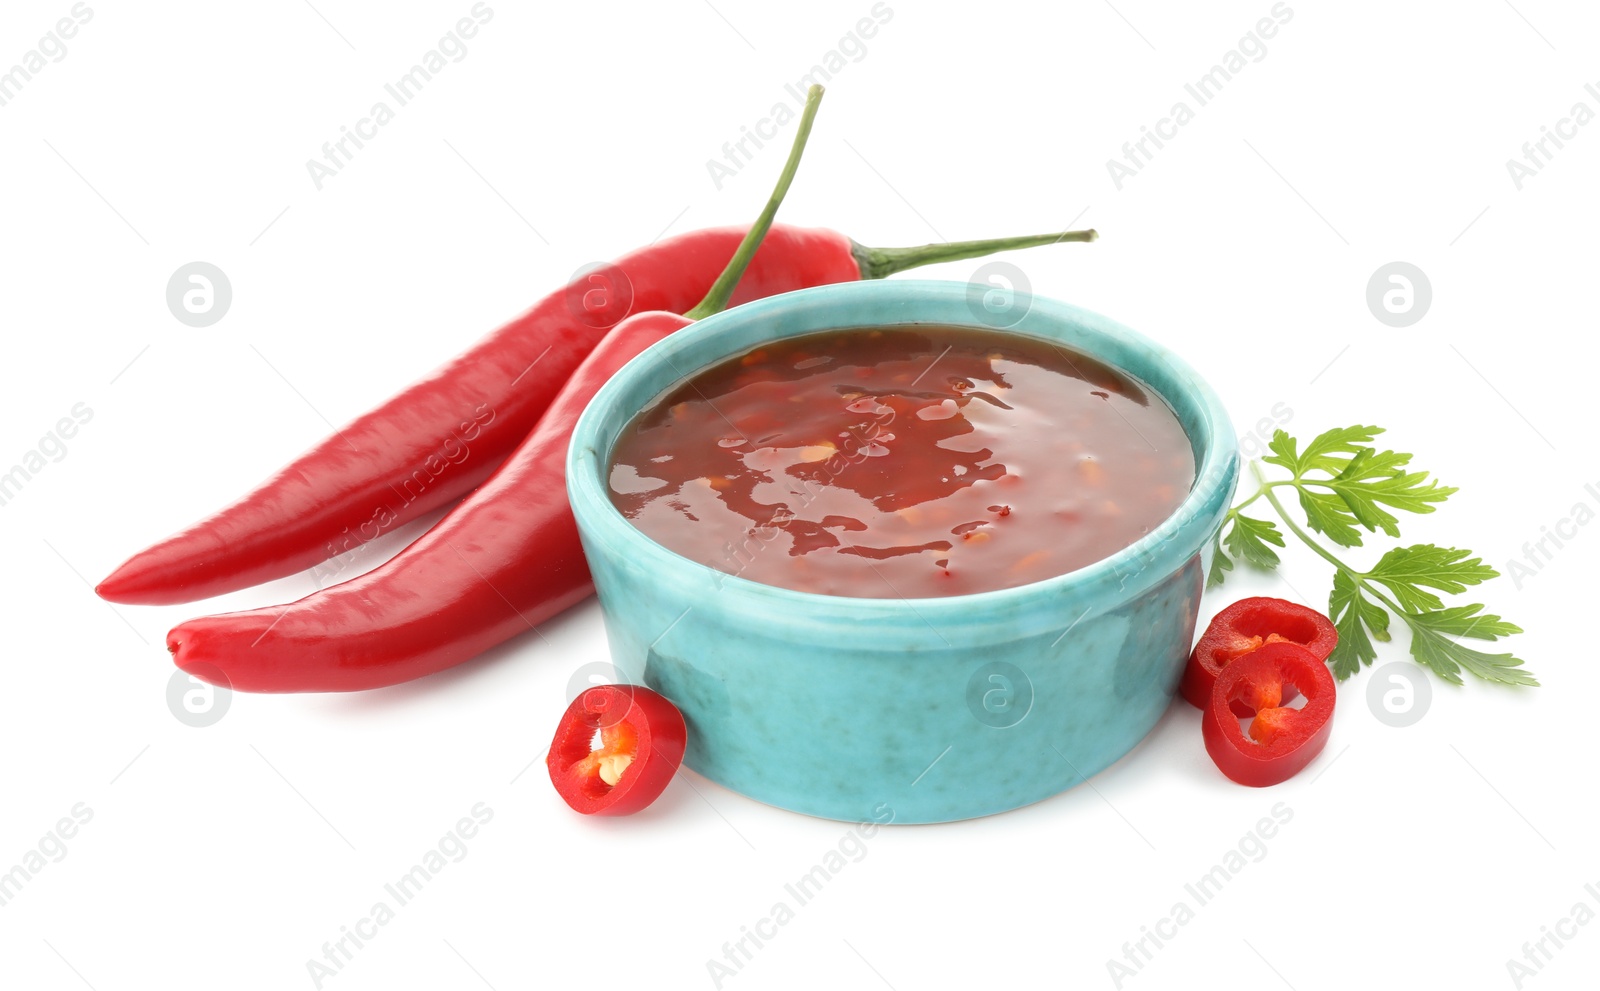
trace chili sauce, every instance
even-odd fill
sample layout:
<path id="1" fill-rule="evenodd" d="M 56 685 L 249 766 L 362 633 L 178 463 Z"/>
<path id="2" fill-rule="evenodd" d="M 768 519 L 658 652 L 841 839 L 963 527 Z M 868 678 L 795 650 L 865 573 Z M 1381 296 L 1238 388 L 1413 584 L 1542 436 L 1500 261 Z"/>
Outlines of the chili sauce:
<path id="1" fill-rule="evenodd" d="M 685 557 L 748 580 L 800 591 L 859 597 L 927 598 L 1004 589 L 1064 574 L 1125 548 L 1174 513 L 1195 479 L 1194 452 L 1175 414 L 1155 391 L 1103 362 L 1045 340 L 972 328 L 918 326 L 835 330 L 778 341 L 702 369 L 660 395 L 624 428 L 612 452 L 608 489 L 618 510 L 648 537 Z"/>

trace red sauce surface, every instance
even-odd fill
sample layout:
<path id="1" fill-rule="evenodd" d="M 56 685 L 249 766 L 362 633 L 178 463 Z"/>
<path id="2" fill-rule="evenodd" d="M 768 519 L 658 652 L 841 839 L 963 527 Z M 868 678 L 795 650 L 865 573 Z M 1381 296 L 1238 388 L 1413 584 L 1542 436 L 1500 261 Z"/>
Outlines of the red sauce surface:
<path id="1" fill-rule="evenodd" d="M 1073 571 L 1127 546 L 1168 517 L 1186 496 L 1196 473 L 1191 447 L 1174 413 L 1155 392 L 1116 369 L 1047 341 L 968 328 L 918 327 L 832 331 L 781 341 L 704 369 L 664 393 L 624 428 L 613 451 L 609 486 L 614 505 L 647 536 L 683 556 L 746 579 L 796 590 L 846 596 L 919 598 L 973 593 L 1016 586 Z"/>

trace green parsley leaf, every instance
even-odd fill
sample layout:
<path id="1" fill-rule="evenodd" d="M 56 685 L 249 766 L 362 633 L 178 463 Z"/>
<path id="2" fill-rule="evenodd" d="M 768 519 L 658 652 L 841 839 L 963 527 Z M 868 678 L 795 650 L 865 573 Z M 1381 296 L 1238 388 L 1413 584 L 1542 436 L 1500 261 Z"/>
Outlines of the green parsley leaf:
<path id="1" fill-rule="evenodd" d="M 1538 686 L 1538 682 L 1532 674 L 1520 669 L 1524 661 L 1508 653 L 1490 654 L 1469 648 L 1451 639 L 1419 617 L 1406 617 L 1412 630 L 1411 654 L 1421 663 L 1447 682 L 1454 684 L 1462 684 L 1459 672 L 1463 670 L 1487 681 L 1511 685 Z"/>
<path id="2" fill-rule="evenodd" d="M 1424 626 L 1439 633 L 1490 641 L 1524 632 L 1521 627 L 1503 620 L 1499 615 L 1482 613 L 1484 606 L 1479 603 L 1429 611 L 1413 615 L 1409 621 L 1413 626 Z"/>
<path id="3" fill-rule="evenodd" d="M 1344 547 L 1361 546 L 1357 525 L 1372 533 L 1380 530 L 1392 537 L 1399 537 L 1398 520 L 1388 508 L 1427 514 L 1457 490 L 1429 480 L 1428 472 L 1406 471 L 1412 455 L 1366 446 L 1384 430 L 1375 426 L 1357 425 L 1329 430 L 1315 437 L 1301 453 L 1296 440 L 1280 429 L 1269 444 L 1272 454 L 1262 460 L 1289 469 L 1311 527 Z M 1310 472 L 1325 473 L 1327 478 L 1308 476 Z"/>
<path id="4" fill-rule="evenodd" d="M 1458 489 L 1438 484 L 1437 480 L 1429 481 L 1427 472 L 1407 472 L 1402 469 L 1410 460 L 1411 455 L 1388 451 L 1378 453 L 1363 448 L 1333 479 L 1325 482 L 1312 481 L 1308 484 L 1323 485 L 1337 493 L 1360 523 L 1370 531 L 1381 529 L 1390 537 L 1399 537 L 1398 519 L 1379 504 L 1418 514 L 1432 513 L 1436 507 L 1432 504 L 1444 501 Z"/>
<path id="5" fill-rule="evenodd" d="M 1234 565 L 1222 548 L 1222 534 L 1220 530 L 1215 541 L 1212 564 L 1208 574 L 1207 584 L 1208 588 L 1219 586 L 1224 582 L 1227 572 L 1233 570 Z"/>
<path id="6" fill-rule="evenodd" d="M 1361 534 L 1356 527 L 1357 519 L 1343 499 L 1333 493 L 1317 492 L 1301 487 L 1298 491 L 1300 504 L 1306 515 L 1308 524 L 1312 530 L 1326 535 L 1337 544 L 1344 547 L 1360 546 L 1362 542 Z"/>
<path id="7" fill-rule="evenodd" d="M 1271 521 L 1258 519 L 1242 515 L 1235 515 L 1233 525 L 1226 538 L 1227 545 L 1230 552 L 1256 568 L 1271 570 L 1279 564 L 1279 557 L 1268 544 L 1285 547 L 1283 535 Z"/>
<path id="8" fill-rule="evenodd" d="M 1425 589 L 1431 588 L 1450 594 L 1459 594 L 1469 587 L 1498 576 L 1498 572 L 1467 550 L 1423 544 L 1390 549 L 1365 576 L 1381 583 L 1389 589 L 1406 610 L 1413 612 L 1444 609 L 1440 597 Z"/>
<path id="9" fill-rule="evenodd" d="M 1262 459 L 1266 463 L 1274 464 L 1285 468 L 1298 477 L 1302 472 L 1297 441 L 1280 428 L 1275 431 L 1268 445 L 1273 454 Z"/>
<path id="10" fill-rule="evenodd" d="M 1358 582 L 1344 571 L 1335 571 L 1329 603 L 1329 614 L 1338 632 L 1338 642 L 1328 659 L 1337 678 L 1342 681 L 1356 673 L 1362 665 L 1370 665 L 1377 656 L 1377 650 L 1372 641 L 1386 642 L 1390 639 L 1388 614 L 1380 605 L 1365 597 Z"/>
<path id="11" fill-rule="evenodd" d="M 1298 476 L 1307 470 L 1322 470 L 1334 475 L 1340 472 L 1347 460 L 1333 455 L 1356 455 L 1360 454 L 1377 435 L 1385 432 L 1381 427 L 1356 425 L 1349 427 L 1331 429 L 1319 435 L 1308 444 L 1304 453 L 1299 460 L 1300 468 L 1293 469 Z"/>

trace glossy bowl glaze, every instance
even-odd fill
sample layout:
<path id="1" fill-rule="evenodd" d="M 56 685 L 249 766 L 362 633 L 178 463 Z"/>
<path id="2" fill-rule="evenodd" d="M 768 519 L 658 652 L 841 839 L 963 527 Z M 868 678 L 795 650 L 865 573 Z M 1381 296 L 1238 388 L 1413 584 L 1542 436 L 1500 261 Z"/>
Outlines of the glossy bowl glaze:
<path id="1" fill-rule="evenodd" d="M 1225 411 L 1207 384 L 1169 351 L 1106 318 L 1047 298 L 1005 295 L 964 283 L 890 280 L 820 287 L 761 300 L 706 319 L 656 345 L 622 369 L 596 396 L 577 426 L 568 461 L 568 490 L 601 601 L 613 660 L 624 678 L 656 689 L 678 704 L 690 726 L 687 766 L 735 791 L 782 808 L 839 820 L 917 823 L 973 818 L 1030 804 L 1068 789 L 1126 754 L 1152 729 L 1174 696 L 1193 635 L 1211 544 L 1230 504 L 1239 471 L 1237 441 Z M 1174 515 L 1128 548 L 1079 570 L 1024 586 L 972 595 L 911 600 L 850 598 L 787 590 L 734 577 L 668 551 L 633 527 L 612 504 L 606 488 L 610 451 L 623 427 L 667 387 L 711 364 L 772 340 L 837 328 L 922 324 L 969 326 L 1053 340 L 1126 371 L 1166 398 L 1193 444 L 1197 481 Z"/>

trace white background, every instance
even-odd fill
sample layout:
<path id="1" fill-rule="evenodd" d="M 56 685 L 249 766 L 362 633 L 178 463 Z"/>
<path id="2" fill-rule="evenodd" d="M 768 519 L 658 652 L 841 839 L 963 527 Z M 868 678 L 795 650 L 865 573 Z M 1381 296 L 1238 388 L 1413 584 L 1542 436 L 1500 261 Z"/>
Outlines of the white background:
<path id="1" fill-rule="evenodd" d="M 288 601 L 312 590 L 305 575 L 189 607 L 107 607 L 88 587 L 131 552 L 221 506 L 325 434 L 516 313 L 580 268 L 674 231 L 751 219 L 766 196 L 790 131 L 718 191 L 705 165 L 871 11 L 869 1 L 492 5 L 494 20 L 320 193 L 304 168 L 470 9 L 471 2 L 92 3 L 93 21 L 0 112 L 1 467 L 17 463 L 79 401 L 94 418 L 0 513 L 6 651 L 0 692 L 0 871 L 10 868 L 80 801 L 94 817 L 0 914 L 4 984 L 24 988 L 310 988 L 307 966 L 479 801 L 495 815 L 452 863 L 324 987 L 713 987 L 706 966 L 841 841 L 846 825 L 775 811 L 687 774 L 648 812 L 625 821 L 585 821 L 561 805 L 539 761 L 576 670 L 607 655 L 593 603 L 461 669 L 398 688 L 350 696 L 237 696 L 219 724 L 195 730 L 168 712 L 165 630 L 190 615 Z M 1095 225 L 1103 240 L 1014 256 L 1035 289 L 1112 315 L 1178 349 L 1220 390 L 1242 432 L 1283 402 L 1297 434 L 1363 421 L 1462 492 L 1432 518 L 1404 521 L 1405 537 L 1469 546 L 1502 569 L 1600 483 L 1592 430 L 1597 125 L 1586 126 L 1519 192 L 1504 165 L 1600 81 L 1594 7 L 1540 0 L 1397 4 L 1291 1 L 1293 21 L 1120 192 L 1105 168 L 1270 10 L 1271 2 L 889 3 L 894 16 L 834 80 L 784 218 L 891 245 Z M 1268 792 L 1233 786 L 1206 759 L 1194 710 L 1177 703 L 1143 746 L 1083 788 L 985 821 L 885 830 L 723 987 L 1114 987 L 1107 967 L 1281 801 L 1294 818 L 1123 987 L 1187 988 L 1229 980 L 1257 987 L 1514 986 L 1506 966 L 1600 881 L 1592 811 L 1593 581 L 1600 527 L 1587 527 L 1532 578 L 1490 582 L 1481 597 L 1530 632 L 1511 641 L 1545 687 L 1442 686 L 1415 727 L 1387 728 L 1366 706 L 1367 672 L 1343 686 L 1331 745 L 1303 776 Z M 1364 303 L 1368 276 L 1394 259 L 1418 264 L 1433 282 L 1433 308 L 1412 328 L 1384 327 Z M 168 276 L 198 258 L 231 276 L 233 309 L 207 330 L 180 325 L 163 302 Z M 1261 591 L 1325 605 L 1329 568 L 1293 547 L 1282 579 L 1244 577 L 1207 596 L 1202 620 L 1238 595 Z M 72 7 L 68 0 L 13 0 L 0 9 L 0 68 L 22 57 Z M 1524 987 L 1576 987 L 1600 965 L 1600 925 L 1585 926 Z M 372 564 L 419 531 L 414 527 L 360 559 Z M 966 280 L 973 261 L 926 273 Z"/>

